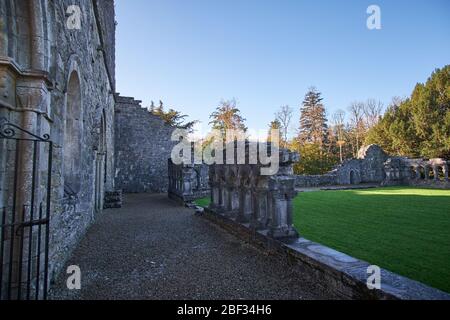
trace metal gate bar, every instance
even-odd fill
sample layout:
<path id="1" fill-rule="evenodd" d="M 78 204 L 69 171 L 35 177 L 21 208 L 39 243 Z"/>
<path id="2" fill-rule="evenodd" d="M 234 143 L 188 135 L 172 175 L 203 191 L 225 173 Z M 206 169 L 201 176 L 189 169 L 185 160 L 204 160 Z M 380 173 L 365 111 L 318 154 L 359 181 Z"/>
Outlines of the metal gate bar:
<path id="1" fill-rule="evenodd" d="M 5 161 L 5 173 L 3 177 L 6 182 L 9 175 L 13 176 L 12 189 L 4 198 L 5 203 L 0 205 L 1 220 L 0 233 L 0 300 L 47 299 L 49 256 L 49 229 L 51 206 L 51 182 L 53 143 L 48 135 L 40 137 L 5 120 L 0 119 L 0 141 L 5 153 L 12 151 L 7 151 L 9 144 L 15 147 L 14 158 L 8 157 Z M 47 173 L 41 172 L 42 167 L 38 162 L 47 160 Z M 28 178 L 26 169 L 31 165 L 31 181 L 26 181 Z M 30 144 L 32 149 L 32 156 L 28 155 Z M 14 167 L 12 175 L 8 166 Z M 47 157 L 43 156 L 39 157 L 43 153 L 47 153 Z M 25 173 L 19 176 L 21 170 Z M 46 183 L 42 189 L 43 182 Z"/>

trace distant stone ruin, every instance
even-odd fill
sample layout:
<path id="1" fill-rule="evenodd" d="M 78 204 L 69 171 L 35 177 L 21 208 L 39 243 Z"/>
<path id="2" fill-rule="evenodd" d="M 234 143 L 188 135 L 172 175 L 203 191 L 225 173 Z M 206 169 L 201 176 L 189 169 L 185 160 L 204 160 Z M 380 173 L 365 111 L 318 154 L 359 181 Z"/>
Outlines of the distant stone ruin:
<path id="1" fill-rule="evenodd" d="M 443 159 L 412 159 L 405 157 L 390 157 L 377 145 L 370 145 L 360 149 L 358 153 L 358 158 L 345 161 L 329 173 L 322 175 L 298 175 L 296 178 L 296 188 L 305 188 L 331 186 L 370 184 L 389 185 L 400 185 L 427 186 L 439 188 L 450 188 L 449 175 L 449 162 Z"/>

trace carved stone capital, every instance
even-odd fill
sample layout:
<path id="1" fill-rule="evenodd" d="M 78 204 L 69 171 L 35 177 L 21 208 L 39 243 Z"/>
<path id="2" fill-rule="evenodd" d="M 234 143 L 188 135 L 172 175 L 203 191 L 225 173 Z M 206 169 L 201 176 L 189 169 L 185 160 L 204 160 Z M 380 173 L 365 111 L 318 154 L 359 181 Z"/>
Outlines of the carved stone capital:
<path id="1" fill-rule="evenodd" d="M 49 115 L 49 92 L 45 80 L 41 79 L 31 78 L 22 78 L 18 80 L 16 88 L 16 104 L 18 109 L 25 111 L 31 111 L 36 113 Z"/>

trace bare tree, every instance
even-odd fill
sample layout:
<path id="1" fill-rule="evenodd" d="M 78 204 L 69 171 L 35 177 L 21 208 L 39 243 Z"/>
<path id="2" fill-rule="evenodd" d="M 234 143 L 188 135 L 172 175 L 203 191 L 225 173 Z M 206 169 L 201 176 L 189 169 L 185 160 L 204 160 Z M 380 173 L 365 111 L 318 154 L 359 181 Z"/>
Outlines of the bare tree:
<path id="1" fill-rule="evenodd" d="M 281 106 L 279 111 L 275 114 L 276 119 L 279 123 L 280 125 L 280 129 L 282 137 L 281 142 L 282 147 L 286 147 L 287 145 L 289 130 L 292 118 L 293 113 L 293 109 L 287 105 L 283 106 Z"/>
<path id="2" fill-rule="evenodd" d="M 364 113 L 366 129 L 369 129 L 376 125 L 380 119 L 381 118 L 384 107 L 383 103 L 381 101 L 377 101 L 374 99 L 368 99 L 364 105 Z"/>
<path id="3" fill-rule="evenodd" d="M 343 155 L 342 148 L 345 143 L 344 137 L 345 127 L 345 122 L 344 124 L 345 118 L 345 113 L 343 110 L 339 110 L 333 115 L 332 120 L 333 124 L 335 128 L 337 137 L 338 139 L 337 143 L 339 147 L 340 157 L 340 161 L 342 164 L 343 160 Z"/>
<path id="4" fill-rule="evenodd" d="M 353 134 L 354 138 L 353 151 L 355 158 L 361 146 L 361 141 L 363 140 L 365 131 L 366 131 L 364 120 L 364 103 L 360 102 L 354 102 L 349 106 L 350 118 L 350 124 Z"/>

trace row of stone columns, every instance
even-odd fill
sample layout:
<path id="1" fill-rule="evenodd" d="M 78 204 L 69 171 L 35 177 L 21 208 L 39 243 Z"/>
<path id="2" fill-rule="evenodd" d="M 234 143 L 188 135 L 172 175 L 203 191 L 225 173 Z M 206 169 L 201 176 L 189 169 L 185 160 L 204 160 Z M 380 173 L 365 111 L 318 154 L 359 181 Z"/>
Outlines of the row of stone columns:
<path id="1" fill-rule="evenodd" d="M 284 150 L 280 150 L 280 169 L 277 174 L 270 176 L 260 175 L 261 165 L 237 164 L 217 164 L 210 166 L 209 172 L 211 192 L 211 200 L 210 209 L 217 214 L 223 215 L 240 223 L 248 223 L 251 228 L 258 230 L 267 230 L 268 235 L 277 239 L 296 238 L 298 234 L 293 225 L 293 200 L 297 194 L 295 190 L 295 177 L 292 172 L 292 164 L 298 160 L 298 154 Z"/>
<path id="2" fill-rule="evenodd" d="M 415 173 L 415 179 L 420 179 L 431 180 L 430 177 L 430 173 L 432 170 L 433 174 L 433 180 L 438 181 L 441 179 L 439 177 L 440 173 L 440 169 L 442 169 L 442 172 L 444 176 L 444 181 L 449 181 L 449 168 L 447 164 L 444 164 L 440 165 L 429 165 L 417 166 L 413 167 L 413 169 Z M 425 178 L 422 178 L 422 169 L 424 174 Z"/>

